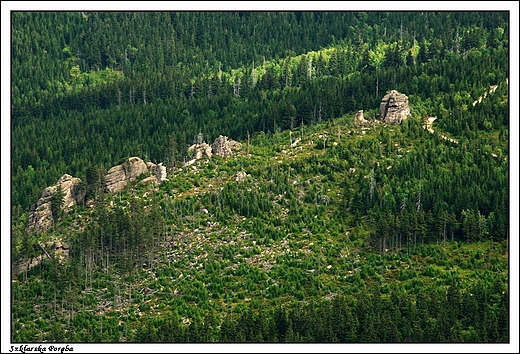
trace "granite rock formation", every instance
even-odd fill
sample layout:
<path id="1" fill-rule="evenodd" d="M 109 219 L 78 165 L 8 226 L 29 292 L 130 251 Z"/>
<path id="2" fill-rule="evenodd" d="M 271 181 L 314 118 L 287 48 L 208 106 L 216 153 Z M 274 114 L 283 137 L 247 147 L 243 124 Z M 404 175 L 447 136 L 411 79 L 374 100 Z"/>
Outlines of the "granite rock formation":
<path id="1" fill-rule="evenodd" d="M 406 119 L 410 112 L 408 104 L 408 97 L 405 95 L 395 90 L 392 90 L 384 96 L 380 104 L 380 117 L 383 122 L 390 124 L 401 124 L 402 120 Z"/>
<path id="2" fill-rule="evenodd" d="M 228 137 L 220 135 L 214 142 L 211 146 L 213 154 L 223 157 L 228 157 L 233 155 L 233 150 L 241 150 L 241 144 L 233 140 L 228 140 Z"/>
<path id="3" fill-rule="evenodd" d="M 46 230 L 52 226 L 54 220 L 52 215 L 51 206 L 52 197 L 57 190 L 60 185 L 64 196 L 63 209 L 66 211 L 83 199 L 86 192 L 79 187 L 81 180 L 65 173 L 57 182 L 55 185 L 45 188 L 36 204 L 32 208 L 28 221 L 27 232 L 40 232 Z"/>
<path id="4" fill-rule="evenodd" d="M 212 149 L 210 145 L 204 142 L 200 143 L 198 143 L 191 145 L 188 149 L 188 153 L 193 154 L 193 158 L 196 160 L 202 159 L 204 157 L 211 158 L 212 154 Z"/>
<path id="5" fill-rule="evenodd" d="M 105 177 L 105 189 L 108 193 L 112 193 L 120 191 L 127 185 L 129 181 L 133 181 L 137 179 L 137 177 L 144 173 L 149 173 L 148 168 L 145 162 L 141 158 L 137 157 L 131 157 L 122 164 L 112 167 L 108 172 Z"/>
<path id="6" fill-rule="evenodd" d="M 363 110 L 359 110 L 356 114 L 354 120 L 355 123 L 357 124 L 364 125 L 370 123 L 368 120 L 364 119 Z"/>

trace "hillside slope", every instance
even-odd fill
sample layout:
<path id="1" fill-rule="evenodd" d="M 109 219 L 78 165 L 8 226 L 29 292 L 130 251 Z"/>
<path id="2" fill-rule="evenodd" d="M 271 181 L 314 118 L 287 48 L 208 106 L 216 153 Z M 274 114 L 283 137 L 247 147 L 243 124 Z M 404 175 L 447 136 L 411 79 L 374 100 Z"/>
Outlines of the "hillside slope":
<path id="1" fill-rule="evenodd" d="M 226 323 L 227 316 L 234 316 L 234 325 L 240 326 L 239 318 L 250 312 L 257 317 L 263 312 L 265 322 L 276 321 L 269 314 L 281 305 L 290 318 L 295 305 L 314 304 L 319 313 L 326 302 L 342 307 L 343 301 L 359 307 L 360 295 L 368 290 L 371 300 L 376 290 L 384 300 L 395 296 L 414 303 L 424 294 L 433 291 L 440 296 L 449 288 L 465 299 L 478 288 L 487 289 L 488 299 L 481 299 L 484 311 L 492 311 L 497 321 L 504 321 L 508 312 L 499 312 L 507 292 L 507 250 L 505 242 L 480 241 L 470 244 L 447 241 L 440 223 L 413 203 L 410 207 L 399 205 L 400 215 L 383 214 L 358 203 L 371 203 L 384 203 L 384 195 L 376 196 L 391 186 L 378 178 L 378 171 L 398 170 L 424 152 L 426 146 L 448 150 L 454 156 L 461 146 L 421 129 L 417 131 L 421 139 L 409 139 L 410 130 L 421 124 L 414 116 L 405 125 L 389 125 L 375 122 L 366 126 L 355 125 L 352 117 L 347 116 L 329 122 L 270 135 L 258 134 L 243 143 L 240 151 L 227 158 L 214 155 L 170 172 L 160 186 L 131 182 L 122 192 L 97 195 L 93 207 L 77 207 L 47 233 L 30 237 L 48 242 L 49 253 L 53 248 L 52 239 L 69 244 L 68 257 L 51 256 L 29 271 L 14 278 L 13 291 L 14 340 L 116 341 L 149 340 L 211 341 L 225 339 L 222 329 L 213 328 L 206 337 L 189 337 L 190 326 L 200 326 L 211 318 L 215 326 Z M 496 337 L 482 337 L 481 328 L 470 334 L 466 331 L 472 322 L 460 313 L 459 323 L 467 323 L 455 331 L 460 341 L 471 339 L 501 341 L 508 337 L 499 325 Z M 179 337 L 154 337 L 141 331 L 150 326 L 160 328 L 170 322 L 179 324 Z M 415 190 L 427 190 L 428 179 L 413 180 L 413 175 L 402 175 L 399 183 Z M 35 329 L 51 317 L 56 325 L 38 333 Z M 268 341 L 288 340 L 284 333 L 261 338 Z M 410 334 L 410 341 L 437 340 L 441 337 L 418 337 Z M 351 196 L 366 188 L 367 193 L 365 202 Z M 352 341 L 362 341 L 360 326 L 350 337 Z M 393 139 L 386 145 L 378 140 L 390 133 Z M 466 238 L 465 231 L 457 230 L 456 239 Z M 454 227 L 449 221 L 443 220 L 445 230 Z M 32 255 L 41 254 L 42 250 L 34 246 Z M 431 311 L 429 318 L 439 318 Z M 434 170 L 443 171 L 442 164 Z"/>
<path id="2" fill-rule="evenodd" d="M 457 342 L 507 343 L 510 339 L 509 200 L 509 20 L 507 12 L 184 13 L 128 12 L 26 13 L 12 13 L 12 139 L 11 174 L 12 340 L 18 342 Z"/>

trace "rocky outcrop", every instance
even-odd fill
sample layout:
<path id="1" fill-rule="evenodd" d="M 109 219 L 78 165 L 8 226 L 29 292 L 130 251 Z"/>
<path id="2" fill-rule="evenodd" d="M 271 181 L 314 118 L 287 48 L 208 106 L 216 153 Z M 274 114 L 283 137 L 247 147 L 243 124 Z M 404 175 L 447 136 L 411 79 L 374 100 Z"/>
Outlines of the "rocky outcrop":
<path id="1" fill-rule="evenodd" d="M 205 158 L 211 158 L 212 155 L 215 155 L 223 157 L 229 157 L 233 155 L 233 151 L 240 150 L 242 146 L 241 143 L 235 141 L 225 136 L 220 135 L 214 142 L 211 146 L 204 142 L 200 142 L 192 145 L 187 149 L 192 158 L 184 163 L 184 167 L 192 165 L 198 160 Z"/>
<path id="2" fill-rule="evenodd" d="M 64 173 L 55 185 L 45 188 L 36 204 L 32 207 L 27 226 L 27 232 L 41 232 L 49 229 L 52 225 L 54 220 L 52 215 L 51 206 L 52 197 L 60 185 L 64 196 L 64 201 L 62 207 L 65 212 L 72 207 L 85 199 L 85 188 L 80 188 L 81 180 Z M 127 185 L 129 181 L 133 181 L 143 174 L 151 174 L 151 176 L 143 180 L 143 182 L 153 182 L 159 184 L 166 179 L 166 167 L 162 163 L 156 164 L 149 162 L 146 163 L 141 159 L 137 157 L 131 157 L 122 164 L 112 167 L 105 176 L 105 183 L 104 187 L 106 192 L 111 193 L 120 191 Z"/>
<path id="3" fill-rule="evenodd" d="M 148 169 L 150 173 L 154 176 L 158 183 L 162 183 L 160 182 L 167 180 L 167 173 L 166 168 L 162 163 L 156 164 L 155 164 L 151 162 L 147 162 L 146 164 Z"/>
<path id="4" fill-rule="evenodd" d="M 34 267 L 39 265 L 43 260 L 44 258 L 49 256 L 53 253 L 57 258 L 60 263 L 69 255 L 69 246 L 65 243 L 60 240 L 53 241 L 49 242 L 43 246 L 40 244 L 40 250 L 44 252 L 37 256 L 18 260 L 12 263 L 11 270 L 13 275 L 22 273 L 29 270 Z"/>
<path id="5" fill-rule="evenodd" d="M 43 258 L 42 254 L 38 255 L 38 256 L 26 259 L 21 259 L 15 262 L 13 262 L 11 267 L 11 271 L 13 275 L 17 275 L 29 270 L 34 267 L 40 264 Z"/>
<path id="6" fill-rule="evenodd" d="M 211 146 L 213 154 L 223 157 L 228 157 L 233 155 L 233 150 L 241 150 L 241 144 L 233 140 L 228 140 L 228 137 L 220 135 L 214 142 Z"/>
<path id="7" fill-rule="evenodd" d="M 144 162 L 140 157 L 131 157 L 122 164 L 112 167 L 107 173 L 105 177 L 105 190 L 110 193 L 121 191 L 130 181 L 135 181 L 140 176 L 144 174 L 150 174 L 151 176 L 145 178 L 140 182 L 145 183 L 150 182 L 159 184 L 163 181 L 167 180 L 167 173 L 166 168 L 162 163 L 156 164 L 149 162 Z"/>
<path id="8" fill-rule="evenodd" d="M 356 114 L 354 120 L 355 123 L 360 125 L 364 125 L 370 123 L 368 120 L 364 119 L 363 112 L 363 110 L 359 110 Z"/>
<path id="9" fill-rule="evenodd" d="M 408 97 L 405 95 L 395 90 L 392 90 L 384 96 L 381 102 L 380 107 L 380 116 L 381 120 L 389 124 L 401 124 L 402 120 L 408 118 L 406 117 L 410 114 L 410 110 L 408 104 Z"/>
<path id="10" fill-rule="evenodd" d="M 212 154 L 212 147 L 208 144 L 204 142 L 203 143 L 199 143 L 191 145 L 188 149 L 188 154 L 193 154 L 193 158 L 196 160 L 202 159 L 204 157 L 211 158 Z"/>
<path id="11" fill-rule="evenodd" d="M 228 146 L 232 151 L 236 151 L 241 150 L 242 146 L 242 144 L 236 141 L 231 139 L 232 140 L 228 140 Z"/>
<path id="12" fill-rule="evenodd" d="M 51 208 L 51 198 L 58 189 L 60 185 L 64 196 L 63 209 L 66 211 L 83 199 L 85 195 L 85 191 L 78 187 L 82 181 L 65 173 L 57 182 L 55 185 L 45 188 L 36 204 L 32 208 L 27 227 L 28 232 L 40 232 L 46 230 L 52 226 L 53 218 Z"/>
<path id="13" fill-rule="evenodd" d="M 120 191 L 127 185 L 129 181 L 133 181 L 137 179 L 137 177 L 143 174 L 149 172 L 148 168 L 146 164 L 141 158 L 137 157 L 131 157 L 122 164 L 114 166 L 110 169 L 105 177 L 105 189 L 108 193 L 112 193 Z"/>
<path id="14" fill-rule="evenodd" d="M 189 147 L 188 150 L 189 155 L 193 157 L 192 158 L 184 163 L 184 167 L 189 166 L 195 163 L 196 161 L 201 159 L 205 157 L 207 158 L 211 158 L 212 154 L 212 149 L 210 145 L 204 142 L 201 142 L 194 144 Z"/>

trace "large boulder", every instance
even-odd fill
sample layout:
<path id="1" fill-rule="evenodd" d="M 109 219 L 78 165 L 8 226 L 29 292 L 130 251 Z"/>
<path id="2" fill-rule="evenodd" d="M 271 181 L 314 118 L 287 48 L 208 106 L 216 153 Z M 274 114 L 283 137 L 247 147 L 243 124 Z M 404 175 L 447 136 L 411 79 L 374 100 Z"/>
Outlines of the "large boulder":
<path id="1" fill-rule="evenodd" d="M 204 157 L 210 158 L 212 155 L 212 147 L 208 144 L 204 142 L 200 143 L 199 143 L 191 145 L 188 149 L 188 153 L 193 154 L 195 160 L 198 160 L 203 158 Z"/>
<path id="2" fill-rule="evenodd" d="M 110 169 L 105 177 L 105 190 L 110 193 L 112 193 L 120 191 L 127 185 L 129 181 L 133 181 L 137 179 L 141 174 L 149 172 L 148 168 L 146 164 L 141 158 L 137 157 L 131 157 L 122 164 L 114 166 Z"/>
<path id="3" fill-rule="evenodd" d="M 228 137 L 220 135 L 214 142 L 211 146 L 213 154 L 223 157 L 228 157 L 233 155 L 233 150 L 241 150 L 241 144 L 233 140 L 228 140 Z"/>
<path id="4" fill-rule="evenodd" d="M 354 120 L 355 123 L 360 125 L 364 125 L 370 123 L 368 120 L 364 119 L 363 110 L 359 110 L 356 114 Z"/>
<path id="5" fill-rule="evenodd" d="M 146 164 L 149 171 L 152 175 L 157 181 L 159 184 L 163 181 L 167 180 L 167 173 L 166 168 L 162 163 L 156 164 L 155 164 L 151 162 L 147 162 Z"/>
<path id="6" fill-rule="evenodd" d="M 389 124 L 401 124 L 401 120 L 406 119 L 409 114 L 410 114 L 410 110 L 408 104 L 408 97 L 405 95 L 395 90 L 392 90 L 384 96 L 380 104 L 380 116 L 381 120 Z"/>
<path id="7" fill-rule="evenodd" d="M 81 180 L 65 173 L 57 182 L 55 185 L 45 188 L 36 204 L 32 207 L 28 222 L 27 228 L 28 232 L 40 232 L 49 229 L 52 225 L 54 219 L 53 218 L 51 208 L 51 203 L 52 197 L 57 191 L 60 185 L 64 196 L 62 207 L 64 211 L 68 211 L 73 206 L 83 199 L 85 195 L 85 191 L 79 187 Z"/>

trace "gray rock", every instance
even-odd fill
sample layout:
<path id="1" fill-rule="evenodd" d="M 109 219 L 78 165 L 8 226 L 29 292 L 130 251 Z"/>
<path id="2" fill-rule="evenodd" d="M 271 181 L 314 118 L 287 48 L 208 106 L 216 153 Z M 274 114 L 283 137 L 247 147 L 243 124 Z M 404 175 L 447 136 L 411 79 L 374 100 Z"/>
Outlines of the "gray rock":
<path id="1" fill-rule="evenodd" d="M 115 166 L 110 169 L 105 177 L 105 190 L 110 193 L 112 193 L 120 191 L 127 185 L 129 181 L 134 181 L 139 176 L 144 173 L 148 173 L 149 172 L 146 164 L 141 158 L 137 157 L 132 157 L 123 163 L 123 164 Z"/>
<path id="2" fill-rule="evenodd" d="M 51 210 L 51 201 L 52 197 L 60 184 L 64 195 L 63 211 L 67 212 L 72 207 L 84 199 L 86 190 L 79 188 L 81 180 L 65 173 L 55 184 L 44 189 L 39 199 L 32 207 L 28 220 L 27 231 L 31 233 L 44 231 L 50 228 L 54 222 Z M 156 165 L 150 162 L 146 163 L 141 159 L 137 157 L 131 157 L 122 164 L 112 167 L 105 176 L 105 190 L 110 193 L 121 191 L 129 182 L 135 180 L 144 173 L 152 173 L 151 179 L 155 182 L 160 183 L 166 179 L 166 167 L 160 163 Z M 208 148 L 211 149 L 208 144 Z"/>
<path id="3" fill-rule="evenodd" d="M 228 137 L 220 135 L 214 142 L 211 146 L 213 154 L 223 157 L 229 157 L 233 155 L 233 150 L 241 150 L 241 144 L 233 140 L 228 140 Z"/>
<path id="4" fill-rule="evenodd" d="M 355 123 L 357 124 L 364 125 L 370 123 L 368 120 L 364 119 L 363 110 L 359 110 L 356 114 L 354 120 Z"/>
<path id="5" fill-rule="evenodd" d="M 159 184 L 163 181 L 167 180 L 167 173 L 166 168 L 162 163 L 156 164 L 155 164 L 151 162 L 147 162 L 146 164 L 148 169 L 152 175 L 152 177 L 153 175 Z"/>
<path id="6" fill-rule="evenodd" d="M 147 177 L 139 181 L 139 184 L 153 183 L 157 184 L 158 182 L 155 176 L 149 176 L 151 177 Z"/>
<path id="7" fill-rule="evenodd" d="M 202 159 L 204 157 L 211 158 L 212 154 L 212 149 L 210 145 L 204 142 L 200 143 L 194 144 L 188 148 L 188 152 L 192 154 L 196 160 Z"/>
<path id="8" fill-rule="evenodd" d="M 381 102 L 380 107 L 380 119 L 389 124 L 401 124 L 402 120 L 408 118 L 406 117 L 410 114 L 410 110 L 408 104 L 408 97 L 405 95 L 395 90 L 392 90 L 384 96 Z"/>
<path id="9" fill-rule="evenodd" d="M 51 208 L 51 201 L 52 197 L 60 185 L 64 196 L 63 210 L 67 211 L 85 197 L 85 191 L 78 188 L 81 180 L 65 173 L 57 182 L 55 185 L 45 188 L 42 193 L 41 196 L 34 206 L 28 220 L 27 231 L 31 233 L 44 231 L 50 228 L 53 222 L 53 218 Z"/>
<path id="10" fill-rule="evenodd" d="M 237 178 L 235 178 L 237 182 L 242 182 L 250 175 L 244 172 L 240 171 L 238 173 L 237 171 L 236 177 Z"/>
<path id="11" fill-rule="evenodd" d="M 13 262 L 11 265 L 12 274 L 20 274 L 26 271 L 28 271 L 32 268 L 39 265 L 47 255 L 52 255 L 53 253 L 58 257 L 58 261 L 61 263 L 65 258 L 69 256 L 69 251 L 70 247 L 65 243 L 60 240 L 56 240 L 53 242 L 51 241 L 40 247 L 45 247 L 45 250 L 40 248 L 41 253 L 37 256 L 30 258 L 23 258 Z"/>

